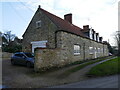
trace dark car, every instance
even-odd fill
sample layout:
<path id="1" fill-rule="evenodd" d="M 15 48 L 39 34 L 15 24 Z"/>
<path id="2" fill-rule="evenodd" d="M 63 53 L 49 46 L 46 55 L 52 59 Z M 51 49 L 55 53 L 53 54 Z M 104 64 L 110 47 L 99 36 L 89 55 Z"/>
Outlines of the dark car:
<path id="1" fill-rule="evenodd" d="M 11 64 L 13 65 L 17 64 L 18 65 L 24 65 L 28 67 L 34 67 L 34 55 L 32 53 L 22 52 L 18 52 L 14 54 L 11 58 Z"/>

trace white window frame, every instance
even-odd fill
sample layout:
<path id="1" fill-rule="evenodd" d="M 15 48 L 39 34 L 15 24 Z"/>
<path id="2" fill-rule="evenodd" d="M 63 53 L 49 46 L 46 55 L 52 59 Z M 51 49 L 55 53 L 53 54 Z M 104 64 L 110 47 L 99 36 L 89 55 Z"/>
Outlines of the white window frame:
<path id="1" fill-rule="evenodd" d="M 96 33 L 94 33 L 94 39 L 96 42 Z"/>
<path id="2" fill-rule="evenodd" d="M 41 26 L 41 20 L 37 21 L 36 22 L 36 28 L 42 27 Z"/>
<path id="3" fill-rule="evenodd" d="M 89 47 L 89 54 L 93 54 L 94 52 L 93 47 Z"/>
<path id="4" fill-rule="evenodd" d="M 80 55 L 80 45 L 74 45 L 74 55 Z"/>
<path id="5" fill-rule="evenodd" d="M 97 41 L 99 42 L 99 34 L 97 37 Z"/>
<path id="6" fill-rule="evenodd" d="M 89 32 L 90 39 L 93 39 L 92 34 L 93 34 L 92 27 L 90 30 L 90 34 Z"/>
<path id="7" fill-rule="evenodd" d="M 104 49 L 104 53 L 106 53 L 106 49 Z"/>
<path id="8" fill-rule="evenodd" d="M 101 51 L 100 47 L 99 49 L 98 47 L 98 53 L 102 52 Z"/>
<path id="9" fill-rule="evenodd" d="M 46 40 L 44 41 L 33 41 L 31 42 L 32 46 L 32 53 L 34 53 L 34 49 L 38 47 L 39 48 L 47 48 L 46 44 L 47 44 L 48 41 Z"/>
<path id="10" fill-rule="evenodd" d="M 101 48 L 101 53 L 103 53 L 103 48 Z"/>

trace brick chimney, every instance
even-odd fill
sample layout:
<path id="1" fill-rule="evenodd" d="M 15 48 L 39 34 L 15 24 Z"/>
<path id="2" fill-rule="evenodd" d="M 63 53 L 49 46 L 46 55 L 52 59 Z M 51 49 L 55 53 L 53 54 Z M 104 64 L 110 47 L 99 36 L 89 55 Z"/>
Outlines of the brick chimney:
<path id="1" fill-rule="evenodd" d="M 84 25 L 83 28 L 85 30 L 89 29 L 89 25 Z"/>
<path id="2" fill-rule="evenodd" d="M 101 43 L 103 38 L 101 36 L 100 38 L 99 36 L 99 40 Z"/>
<path id="3" fill-rule="evenodd" d="M 96 33 L 96 41 L 100 42 L 99 41 L 99 33 Z"/>
<path id="4" fill-rule="evenodd" d="M 70 23 L 72 24 L 72 14 L 71 13 L 69 14 L 64 15 L 64 20 L 66 20 Z"/>
<path id="5" fill-rule="evenodd" d="M 93 40 L 95 40 L 95 34 L 94 36 L 95 32 L 93 28 L 92 31 L 93 31 L 92 36 Z"/>

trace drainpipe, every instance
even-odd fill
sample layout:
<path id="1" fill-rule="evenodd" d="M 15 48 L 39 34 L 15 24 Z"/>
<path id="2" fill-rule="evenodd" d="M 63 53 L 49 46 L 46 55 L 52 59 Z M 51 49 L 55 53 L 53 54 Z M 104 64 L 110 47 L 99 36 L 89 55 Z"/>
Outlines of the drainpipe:
<path id="1" fill-rule="evenodd" d="M 103 57 L 105 56 L 105 52 L 104 49 L 105 51 L 104 45 L 103 43 Z"/>
<path id="2" fill-rule="evenodd" d="M 83 43 L 83 58 L 85 61 L 85 43 Z"/>
<path id="3" fill-rule="evenodd" d="M 104 56 L 104 43 L 103 45 L 103 58 Z"/>
<path id="4" fill-rule="evenodd" d="M 57 30 L 55 33 L 55 48 L 57 48 Z"/>

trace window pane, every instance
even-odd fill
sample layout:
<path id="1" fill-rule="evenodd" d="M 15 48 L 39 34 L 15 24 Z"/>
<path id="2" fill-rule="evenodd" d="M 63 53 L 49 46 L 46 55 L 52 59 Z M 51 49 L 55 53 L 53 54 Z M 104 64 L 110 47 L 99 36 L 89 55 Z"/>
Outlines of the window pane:
<path id="1" fill-rule="evenodd" d="M 74 54 L 76 55 L 80 54 L 80 46 L 78 45 L 74 45 Z"/>
<path id="2" fill-rule="evenodd" d="M 93 51 L 94 53 L 93 47 L 89 47 L 89 54 L 93 54 Z"/>
<path id="3" fill-rule="evenodd" d="M 36 21 L 36 28 L 41 27 L 41 21 Z"/>

